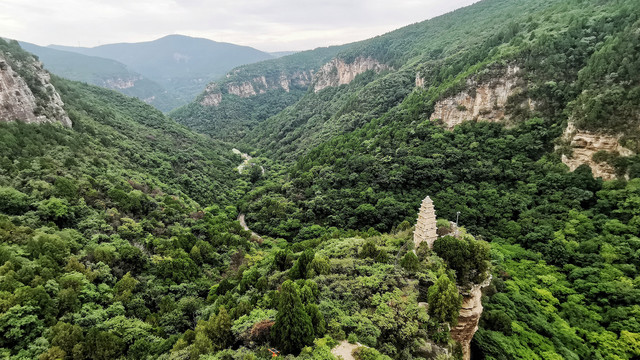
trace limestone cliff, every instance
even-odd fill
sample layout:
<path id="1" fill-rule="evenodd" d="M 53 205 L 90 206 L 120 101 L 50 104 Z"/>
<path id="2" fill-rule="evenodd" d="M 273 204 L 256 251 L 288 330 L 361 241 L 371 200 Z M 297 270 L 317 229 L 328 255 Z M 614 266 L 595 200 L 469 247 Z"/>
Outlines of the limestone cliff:
<path id="1" fill-rule="evenodd" d="M 119 90 L 131 88 L 135 86 L 136 81 L 141 80 L 143 77 L 131 77 L 129 78 L 113 78 L 104 80 L 102 86 L 110 89 Z"/>
<path id="2" fill-rule="evenodd" d="M 616 174 L 615 169 L 611 165 L 604 161 L 599 162 L 594 160 L 594 155 L 599 152 L 605 152 L 615 156 L 629 156 L 634 155 L 633 151 L 620 145 L 620 139 L 623 134 L 614 135 L 610 135 L 585 131 L 577 129 L 574 124 L 570 122 L 567 127 L 561 140 L 570 147 L 570 151 L 566 154 L 562 154 L 562 162 L 568 166 L 572 172 L 583 163 L 591 167 L 594 177 L 600 177 L 604 180 L 616 179 Z"/>
<path id="3" fill-rule="evenodd" d="M 42 64 L 31 57 L 26 60 L 15 60 L 8 54 L 0 53 L 0 121 L 22 121 L 26 123 L 60 123 L 70 128 L 72 123 L 63 108 L 64 104 L 50 81 L 50 74 L 43 69 Z M 29 74 L 27 79 L 21 74 Z"/>
<path id="4" fill-rule="evenodd" d="M 488 69 L 489 73 L 474 76 L 468 79 L 464 90 L 452 96 L 440 100 L 435 104 L 434 111 L 431 116 L 431 120 L 441 120 L 449 130 L 466 120 L 498 122 L 507 119 L 508 115 L 505 111 L 505 106 L 509 97 L 523 91 L 524 87 L 518 75 L 520 68 L 514 64 L 502 69 Z M 416 76 L 416 86 L 424 87 L 424 82 L 418 73 Z M 534 104 L 530 100 L 524 105 L 533 110 Z"/>
<path id="5" fill-rule="evenodd" d="M 491 276 L 489 276 L 487 280 L 480 284 L 474 284 L 469 291 L 461 291 L 463 299 L 457 326 L 451 329 L 450 333 L 452 338 L 453 339 L 461 344 L 463 352 L 463 360 L 470 360 L 470 344 L 473 337 L 478 328 L 478 324 L 483 311 L 483 308 L 481 300 L 482 296 L 482 289 L 490 284 L 491 280 Z"/>
<path id="6" fill-rule="evenodd" d="M 199 103 L 204 106 L 218 106 L 222 100 L 222 96 L 221 92 L 217 88 L 216 83 L 210 83 L 206 88 L 203 96 Z"/>
<path id="7" fill-rule="evenodd" d="M 389 69 L 389 66 L 385 65 L 370 57 L 358 57 L 351 63 L 347 63 L 343 60 L 339 58 L 335 58 L 320 68 L 314 77 L 313 84 L 313 88 L 316 93 L 328 87 L 337 86 L 349 83 L 354 80 L 356 76 L 369 70 L 373 70 L 377 72 Z"/>
<path id="8" fill-rule="evenodd" d="M 231 94 L 239 97 L 246 98 L 265 93 L 270 90 L 277 90 L 281 89 L 288 92 L 293 88 L 297 88 L 306 89 L 311 83 L 313 76 L 313 71 L 297 71 L 290 73 L 281 72 L 275 75 L 267 76 L 266 75 L 256 76 L 249 80 L 239 81 L 230 80 L 237 74 L 234 72 L 227 75 L 227 79 L 217 83 L 212 83 L 208 85 L 199 103 L 204 106 L 218 106 L 221 102 L 223 93 Z"/>

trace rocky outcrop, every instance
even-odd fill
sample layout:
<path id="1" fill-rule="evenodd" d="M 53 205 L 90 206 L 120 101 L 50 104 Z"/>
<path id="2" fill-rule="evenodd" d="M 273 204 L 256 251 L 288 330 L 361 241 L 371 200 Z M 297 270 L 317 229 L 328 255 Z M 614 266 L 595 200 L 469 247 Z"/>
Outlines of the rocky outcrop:
<path id="1" fill-rule="evenodd" d="M 19 67 L 22 72 L 30 74 L 30 85 L 36 88 L 37 98 L 25 79 L 10 64 L 5 55 L 0 53 L 0 121 L 21 121 L 27 123 L 60 123 L 70 128 L 72 123 L 63 108 L 64 104 L 50 81 L 50 74 L 43 69 L 42 64 L 33 59 L 29 62 L 13 62 L 14 66 Z"/>
<path id="2" fill-rule="evenodd" d="M 488 286 L 491 281 L 491 275 L 482 283 L 473 285 L 470 290 L 466 291 L 462 290 L 461 292 L 463 299 L 457 326 L 451 329 L 450 333 L 452 338 L 453 339 L 461 344 L 463 352 L 463 360 L 470 360 L 470 344 L 472 339 L 478 328 L 478 324 L 483 311 L 483 308 L 481 300 L 482 296 L 482 289 Z"/>
<path id="3" fill-rule="evenodd" d="M 425 82 L 424 78 L 421 77 L 419 72 L 416 73 L 415 82 L 415 86 L 420 88 L 424 88 L 424 84 Z"/>
<path id="4" fill-rule="evenodd" d="M 464 90 L 456 95 L 439 100 L 435 105 L 431 120 L 441 120 L 447 128 L 451 129 L 466 120 L 496 122 L 504 120 L 509 116 L 505 113 L 505 106 L 509 97 L 523 90 L 518 74 L 520 70 L 518 66 L 510 65 L 494 75 L 488 76 L 486 82 L 475 77 L 468 79 Z M 424 82 L 417 73 L 416 80 L 416 86 L 423 86 Z M 529 100 L 525 105 L 533 110 L 534 104 Z"/>
<path id="5" fill-rule="evenodd" d="M 600 177 L 604 180 L 616 179 L 616 174 L 615 169 L 611 165 L 604 161 L 599 162 L 594 160 L 594 155 L 599 152 L 606 152 L 615 156 L 629 156 L 634 155 L 633 151 L 622 146 L 619 141 L 622 136 L 622 134 L 616 136 L 585 131 L 577 129 L 574 124 L 570 122 L 565 130 L 562 141 L 570 146 L 570 153 L 562 155 L 562 162 L 568 166 L 572 172 L 582 164 L 588 165 L 592 170 L 594 177 Z"/>
<path id="6" fill-rule="evenodd" d="M 211 93 L 206 93 L 202 100 L 200 102 L 201 105 L 206 106 L 218 106 L 222 100 L 222 94 L 219 92 L 215 92 Z"/>
<path id="7" fill-rule="evenodd" d="M 135 77 L 133 78 L 128 78 L 124 79 L 120 78 L 108 79 L 104 81 L 102 87 L 105 87 L 110 89 L 114 89 L 121 90 L 131 88 L 135 86 L 135 82 L 143 78 L 139 77 Z"/>
<path id="8" fill-rule="evenodd" d="M 244 98 L 250 97 L 265 93 L 270 90 L 276 90 L 281 89 L 288 92 L 294 87 L 305 89 L 310 85 L 313 77 L 313 71 L 298 71 L 290 74 L 282 72 L 276 76 L 258 76 L 246 81 L 224 81 L 222 84 L 212 83 L 208 85 L 200 102 L 202 106 L 218 106 L 222 100 L 222 96 L 223 92 Z M 238 71 L 226 75 L 227 79 L 231 79 Z"/>
<path id="9" fill-rule="evenodd" d="M 226 88 L 228 93 L 231 94 L 246 98 L 246 97 L 255 96 L 257 93 L 254 88 L 252 82 L 247 81 L 240 83 L 233 83 L 227 84 Z"/>
<path id="10" fill-rule="evenodd" d="M 347 84 L 354 80 L 356 76 L 369 70 L 373 70 L 377 72 L 389 69 L 389 66 L 385 65 L 370 57 L 358 57 L 351 63 L 347 64 L 343 59 L 335 58 L 321 67 L 314 77 L 313 84 L 313 88 L 316 93 L 328 87 L 337 86 Z"/>

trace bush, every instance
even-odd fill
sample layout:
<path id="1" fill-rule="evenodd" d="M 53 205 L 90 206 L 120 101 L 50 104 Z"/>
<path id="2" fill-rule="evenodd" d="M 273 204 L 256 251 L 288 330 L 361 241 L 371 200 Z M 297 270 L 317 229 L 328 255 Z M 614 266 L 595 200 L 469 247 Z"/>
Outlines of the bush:
<path id="1" fill-rule="evenodd" d="M 28 209 L 27 195 L 11 187 L 0 187 L 0 211 L 10 215 L 20 215 Z"/>

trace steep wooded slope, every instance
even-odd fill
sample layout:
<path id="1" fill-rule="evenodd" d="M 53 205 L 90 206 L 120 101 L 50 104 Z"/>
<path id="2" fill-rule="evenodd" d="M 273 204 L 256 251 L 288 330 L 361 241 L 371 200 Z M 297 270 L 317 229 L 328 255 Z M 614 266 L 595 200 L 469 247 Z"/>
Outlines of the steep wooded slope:
<path id="1" fill-rule="evenodd" d="M 200 94 L 194 102 L 172 112 L 171 116 L 178 121 L 200 132 L 208 134 L 215 138 L 235 141 L 245 136 L 247 132 L 260 123 L 302 98 L 312 83 L 314 71 L 331 59 L 344 47 L 337 46 L 301 52 L 275 59 L 239 67 L 233 70 L 222 79 L 208 85 L 204 93 Z"/>
<path id="2" fill-rule="evenodd" d="M 167 111 L 182 104 L 175 99 L 159 84 L 127 68 L 127 66 L 115 60 L 80 54 L 74 52 L 39 46 L 20 41 L 21 46 L 26 50 L 36 55 L 43 63 L 46 69 L 54 74 L 71 80 L 84 82 L 105 88 L 115 90 L 126 95 L 135 97 L 163 111 Z"/>

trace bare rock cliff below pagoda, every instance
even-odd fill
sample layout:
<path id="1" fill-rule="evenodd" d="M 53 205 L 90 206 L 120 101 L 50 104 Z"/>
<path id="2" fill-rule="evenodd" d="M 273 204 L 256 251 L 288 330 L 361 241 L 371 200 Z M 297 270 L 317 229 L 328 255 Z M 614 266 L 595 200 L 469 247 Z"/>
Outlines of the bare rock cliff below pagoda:
<path id="1" fill-rule="evenodd" d="M 482 296 L 482 289 L 490 284 L 491 280 L 491 275 L 481 284 L 474 284 L 469 291 L 461 291 L 463 299 L 457 326 L 451 329 L 451 338 L 460 343 L 462 347 L 464 360 L 470 360 L 471 355 L 470 350 L 470 344 L 472 339 L 478 328 L 479 321 L 483 311 L 483 308 L 481 300 Z"/>

